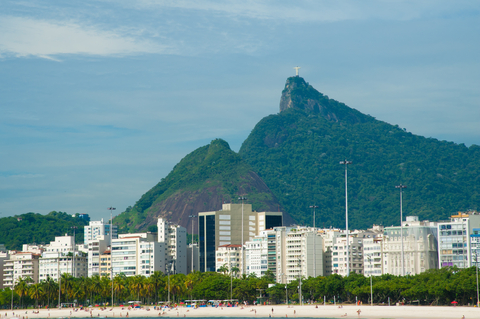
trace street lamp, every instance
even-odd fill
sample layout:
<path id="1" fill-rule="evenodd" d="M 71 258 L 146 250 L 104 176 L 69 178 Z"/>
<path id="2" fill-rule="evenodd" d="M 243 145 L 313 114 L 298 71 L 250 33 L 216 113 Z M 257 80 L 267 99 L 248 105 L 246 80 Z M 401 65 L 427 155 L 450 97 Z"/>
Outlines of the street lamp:
<path id="1" fill-rule="evenodd" d="M 111 215 L 110 232 L 110 248 L 111 246 L 110 253 L 110 261 L 111 285 L 111 303 L 113 308 L 114 295 L 113 292 L 114 292 L 113 273 L 113 246 L 112 242 L 113 238 L 112 234 L 113 232 L 113 211 L 117 209 L 113 207 L 109 207 L 108 210 L 110 210 Z"/>
<path id="2" fill-rule="evenodd" d="M 242 211 L 241 236 L 241 243 L 242 261 L 242 275 L 245 274 L 244 267 L 245 263 L 244 258 L 244 247 L 243 249 L 244 241 L 244 200 L 248 199 L 244 196 L 240 196 L 238 199 L 242 201 Z"/>
<path id="3" fill-rule="evenodd" d="M 195 271 L 194 270 L 194 248 L 193 244 L 194 240 L 194 218 L 195 218 L 198 216 L 193 214 L 188 216 L 190 217 L 188 218 L 192 218 L 192 239 L 191 243 L 192 247 L 191 258 L 191 272 Z"/>
<path id="4" fill-rule="evenodd" d="M 403 189 L 407 187 L 407 186 L 401 184 L 397 186 L 395 186 L 395 188 L 400 189 L 400 207 L 401 227 L 401 262 L 402 272 L 402 276 L 405 276 L 404 261 L 404 254 L 403 235 L 403 202 L 402 197 Z"/>
<path id="5" fill-rule="evenodd" d="M 75 247 L 75 233 L 78 228 L 77 226 L 73 226 L 71 227 L 73 230 L 73 249 L 72 266 L 72 274 L 74 278 L 76 278 L 75 273 Z"/>
<path id="6" fill-rule="evenodd" d="M 340 164 L 345 166 L 345 195 L 346 223 L 346 246 L 347 252 L 346 256 L 347 256 L 346 260 L 347 264 L 347 272 L 346 276 L 349 276 L 350 269 L 349 260 L 349 237 L 348 216 L 348 194 L 347 173 L 347 166 L 353 162 L 349 161 L 345 159 L 345 160 L 340 162 Z"/>
<path id="7" fill-rule="evenodd" d="M 478 250 L 474 250 L 476 251 L 474 253 L 475 257 L 475 261 L 476 275 L 476 279 L 477 297 L 477 307 L 479 307 L 480 306 L 479 293 L 479 289 L 478 272 L 478 254 L 477 256 Z M 478 245 L 477 248 L 478 249 Z"/>
<path id="8" fill-rule="evenodd" d="M 372 273 L 371 269 L 369 273 L 370 277 L 370 285 L 371 299 L 370 297 L 371 301 L 371 306 L 373 306 L 373 290 L 372 277 Z M 372 268 L 371 259 L 371 257 L 369 256 L 367 256 L 369 263 L 369 268 Z"/>
<path id="9" fill-rule="evenodd" d="M 302 289 L 302 267 L 301 258 L 298 259 L 300 269 L 299 274 L 299 301 L 301 306 L 303 306 Z"/>
<path id="10" fill-rule="evenodd" d="M 11 305 L 11 309 L 13 312 L 13 302 L 15 281 L 14 273 L 14 269 L 15 267 L 13 262 L 12 277 L 12 292 Z"/>
<path id="11" fill-rule="evenodd" d="M 313 275 L 314 273 L 314 278 L 316 278 L 316 242 L 316 238 L 315 221 L 315 209 L 319 207 L 314 204 L 308 207 L 313 208 L 313 222 L 314 234 L 313 245 L 314 257 L 313 255 L 314 261 L 314 268 Z"/>

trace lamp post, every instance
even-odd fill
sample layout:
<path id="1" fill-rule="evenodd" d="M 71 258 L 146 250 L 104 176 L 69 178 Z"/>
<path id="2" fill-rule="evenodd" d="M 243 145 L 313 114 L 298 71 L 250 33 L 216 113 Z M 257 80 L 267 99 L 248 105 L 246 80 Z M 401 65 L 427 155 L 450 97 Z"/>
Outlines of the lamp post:
<path id="1" fill-rule="evenodd" d="M 114 296 L 114 285 L 113 280 L 114 282 L 113 273 L 113 246 L 112 242 L 113 236 L 112 237 L 113 231 L 113 211 L 117 209 L 113 207 L 109 207 L 108 210 L 110 210 L 111 217 L 110 230 L 110 248 L 111 246 L 110 252 L 110 256 L 111 260 L 110 264 L 111 282 L 111 302 L 113 308 Z"/>
<path id="2" fill-rule="evenodd" d="M 59 302 L 58 307 L 59 305 L 59 309 L 61 309 L 61 275 L 60 264 L 60 260 L 61 252 L 59 252 L 58 259 L 58 272 L 57 270 L 58 275 L 59 291 L 59 297 L 58 295 Z"/>
<path id="3" fill-rule="evenodd" d="M 345 159 L 345 160 L 340 162 L 340 164 L 345 166 L 345 199 L 346 219 L 346 248 L 347 252 L 346 254 L 347 272 L 346 276 L 349 276 L 350 269 L 349 260 L 349 237 L 348 216 L 348 194 L 347 173 L 347 166 L 353 162 L 349 161 Z"/>
<path id="4" fill-rule="evenodd" d="M 244 258 L 244 220 L 244 200 L 248 199 L 244 196 L 240 196 L 238 199 L 242 201 L 242 213 L 241 232 L 241 244 L 242 262 L 242 275 L 245 274 L 244 267 L 245 263 Z"/>
<path id="5" fill-rule="evenodd" d="M 11 305 L 11 309 L 13 312 L 13 306 L 14 290 L 15 284 L 14 269 L 12 269 L 12 288 Z M 14 265 L 14 263 L 12 264 Z M 16 267 L 12 267 L 14 268 Z"/>
<path id="6" fill-rule="evenodd" d="M 298 259 L 300 269 L 299 274 L 299 301 L 301 306 L 303 306 L 302 289 L 302 269 L 301 258 Z"/>
<path id="7" fill-rule="evenodd" d="M 315 221 L 315 209 L 319 207 L 314 204 L 308 207 L 313 208 L 313 226 L 314 230 L 313 247 L 313 252 L 314 264 L 314 268 L 313 275 L 314 273 L 314 278 L 316 278 L 316 238 Z"/>
<path id="8" fill-rule="evenodd" d="M 370 285 L 371 299 L 370 297 L 371 301 L 371 306 L 373 306 L 373 292 L 372 275 L 372 271 L 370 270 L 369 274 L 370 276 Z M 372 267 L 371 261 L 371 257 L 369 256 L 367 256 L 369 263 L 369 268 L 371 269 Z"/>
<path id="9" fill-rule="evenodd" d="M 479 307 L 480 306 L 479 291 L 478 271 L 478 254 L 477 256 L 478 250 L 475 250 L 474 254 L 475 256 L 475 260 L 476 276 L 476 280 L 477 298 L 477 307 Z"/>
<path id="10" fill-rule="evenodd" d="M 400 207 L 401 227 L 401 260 L 402 276 L 405 276 L 404 261 L 404 254 L 403 235 L 403 202 L 402 197 L 403 189 L 407 187 L 407 186 L 401 184 L 397 186 L 395 186 L 395 188 L 400 189 Z"/>
<path id="11" fill-rule="evenodd" d="M 73 248 L 72 265 L 72 274 L 74 278 L 76 278 L 75 273 L 75 247 L 75 237 L 77 226 L 73 226 L 71 227 L 73 230 Z"/>
<path id="12" fill-rule="evenodd" d="M 188 218 L 192 218 L 192 239 L 191 246 L 192 244 L 191 261 L 191 272 L 195 271 L 194 270 L 194 245 L 193 247 L 194 239 L 194 218 L 195 218 L 198 216 L 193 214 L 188 216 L 190 217 Z"/>

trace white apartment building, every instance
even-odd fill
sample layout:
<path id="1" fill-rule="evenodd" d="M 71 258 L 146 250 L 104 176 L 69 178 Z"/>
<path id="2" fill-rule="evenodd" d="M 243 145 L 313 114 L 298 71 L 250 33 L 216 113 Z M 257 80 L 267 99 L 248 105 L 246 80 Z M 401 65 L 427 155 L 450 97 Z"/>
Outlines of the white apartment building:
<path id="1" fill-rule="evenodd" d="M 472 266 L 472 261 L 475 257 L 472 258 L 471 242 L 470 241 L 474 228 L 480 228 L 480 215 L 476 212 L 464 213 L 460 212 L 457 214 L 451 216 L 450 221 L 438 222 L 438 254 L 439 266 L 440 268 L 444 267 L 455 266 L 459 268 L 467 268 Z"/>
<path id="2" fill-rule="evenodd" d="M 344 276 L 348 275 L 347 272 L 347 245 L 346 236 L 334 238 L 334 243 L 332 251 L 332 273 L 337 274 Z M 349 234 L 348 260 L 349 266 L 349 273 L 354 272 L 359 274 L 363 274 L 363 237 L 358 237 L 353 234 Z"/>
<path id="3" fill-rule="evenodd" d="M 232 269 L 237 268 L 240 272 L 241 262 L 241 251 L 242 245 L 233 245 L 229 244 L 220 246 L 216 252 L 216 271 L 218 271 L 222 266 L 226 266 L 230 274 Z"/>
<path id="4" fill-rule="evenodd" d="M 30 252 L 24 252 L 10 251 L 8 259 L 4 260 L 3 277 L 3 286 L 4 288 L 8 287 L 11 288 L 19 282 L 20 278 L 24 279 L 28 277 L 32 279 L 34 284 L 39 282 L 38 269 L 39 271 L 39 259 L 40 255 Z"/>
<path id="5" fill-rule="evenodd" d="M 75 244 L 73 236 L 64 236 L 56 236 L 54 241 L 50 242 L 50 244 L 46 246 L 39 261 L 39 281 L 45 280 L 49 277 L 56 281 L 63 273 L 67 273 L 77 278 L 83 277 L 87 277 L 88 273 L 87 263 L 87 254 L 77 249 Z"/>
<path id="6" fill-rule="evenodd" d="M 375 237 L 367 238 L 363 239 L 363 243 L 364 259 L 363 261 L 364 265 L 364 275 L 369 277 L 370 276 L 379 276 L 383 275 L 383 269 L 384 271 L 383 262 L 383 234 L 379 234 L 379 235 Z"/>
<path id="7" fill-rule="evenodd" d="M 324 275 L 327 276 L 333 274 L 333 247 L 336 242 L 336 237 L 342 237 L 343 231 L 339 229 L 332 228 L 330 229 L 324 229 L 320 230 L 321 235 L 323 239 L 323 243 L 324 263 Z M 338 263 L 338 252 L 337 251 L 335 255 Z"/>
<path id="8" fill-rule="evenodd" d="M 475 267 L 480 268 L 480 227 L 474 227 L 472 230 L 472 234 L 470 235 L 471 255 L 471 260 L 472 266 L 477 266 Z"/>
<path id="9" fill-rule="evenodd" d="M 138 233 L 134 234 L 120 234 L 118 239 L 113 239 L 112 243 L 111 262 L 114 277 L 123 273 L 126 277 L 140 275 L 148 276 L 155 271 L 160 271 L 165 272 L 166 249 L 164 243 L 160 243 L 156 241 L 156 235 L 152 233 Z"/>
<path id="10" fill-rule="evenodd" d="M 268 247 L 268 240 L 266 232 L 261 232 L 260 236 L 255 236 L 252 240 L 245 242 L 245 267 L 246 275 L 255 274 L 259 278 L 263 276 L 268 269 L 268 258 L 269 254 Z M 274 249 L 271 254 L 275 256 L 276 252 Z M 217 258 L 218 256 L 218 252 L 222 246 L 221 245 L 217 251 Z M 234 245 L 240 247 L 240 245 Z"/>
<path id="11" fill-rule="evenodd" d="M 95 239 L 91 239 L 86 245 L 88 250 L 88 278 L 96 275 L 100 275 L 101 258 L 100 257 L 110 246 L 110 236 L 98 235 Z"/>
<path id="12" fill-rule="evenodd" d="M 99 236 L 103 236 L 105 239 L 110 237 L 110 229 L 111 225 L 107 223 L 105 224 L 103 218 L 99 221 L 90 221 L 88 226 L 84 226 L 84 245 L 88 246 L 89 242 L 94 240 L 98 238 Z M 113 231 L 111 235 L 113 239 L 118 238 L 117 230 L 117 226 L 113 224 Z"/>
<path id="13" fill-rule="evenodd" d="M 383 242 L 383 273 L 397 275 L 415 275 L 430 269 L 436 269 L 438 266 L 438 240 L 437 226 L 435 222 L 423 221 L 419 221 L 417 216 L 407 216 L 403 224 L 403 261 L 404 269 L 402 269 L 402 256 L 401 249 L 402 245 L 401 226 L 385 227 Z"/>
<path id="14" fill-rule="evenodd" d="M 301 276 L 302 278 L 315 277 L 324 275 L 323 264 L 323 242 L 321 234 L 316 228 L 308 227 L 297 227 L 291 228 L 285 233 L 284 239 L 285 241 L 284 263 L 283 272 L 285 275 L 287 283 L 289 283 L 297 279 Z M 282 263 L 281 256 L 277 263 L 277 269 L 279 263 Z M 278 242 L 276 247 L 279 247 Z"/>
<path id="15" fill-rule="evenodd" d="M 168 269 L 173 269 L 174 273 L 178 274 L 181 273 L 187 275 L 187 245 L 186 228 L 170 223 L 163 218 L 159 218 L 157 223 L 158 231 L 158 242 L 165 244 L 166 250 L 166 262 Z"/>

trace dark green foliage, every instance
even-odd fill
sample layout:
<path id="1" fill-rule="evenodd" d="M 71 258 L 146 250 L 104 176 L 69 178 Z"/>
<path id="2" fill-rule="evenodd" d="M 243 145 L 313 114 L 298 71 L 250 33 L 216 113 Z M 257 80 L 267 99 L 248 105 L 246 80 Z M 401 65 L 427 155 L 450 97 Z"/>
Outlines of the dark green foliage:
<path id="1" fill-rule="evenodd" d="M 376 224 L 390 225 L 399 224 L 399 192 L 394 186 L 401 183 L 409 186 L 404 192 L 404 215 L 416 215 L 423 219 L 435 220 L 446 219 L 452 212 L 479 209 L 480 197 L 480 147 L 475 145 L 469 147 L 414 135 L 388 123 L 376 120 L 333 100 L 327 98 L 310 86 L 306 88 L 296 88 L 290 92 L 292 103 L 300 103 L 300 107 L 289 108 L 279 114 L 267 116 L 258 123 L 242 146 L 239 153 L 256 171 L 269 187 L 285 209 L 300 224 L 312 225 L 312 213 L 308 207 L 314 203 L 320 207 L 316 212 L 316 226 L 345 227 L 345 168 L 338 163 L 346 158 L 354 163 L 348 167 L 349 221 L 352 228 L 366 228 Z M 318 104 L 329 108 L 318 112 L 307 110 L 305 106 L 315 104 L 307 99 L 317 99 Z M 306 93 L 307 98 L 299 96 Z"/>
<path id="2" fill-rule="evenodd" d="M 73 217 L 66 213 L 53 211 L 46 215 L 37 214 L 33 213 L 29 213 L 12 217 L 5 217 L 0 219 L 0 243 L 4 243 L 7 249 L 14 250 L 21 250 L 23 244 L 30 243 L 43 243 L 47 244 L 55 239 L 55 236 L 62 236 L 66 234 L 73 235 L 72 225 L 77 227 L 75 239 L 78 244 L 84 241 L 84 226 L 89 223 L 81 218 Z"/>
<path id="3" fill-rule="evenodd" d="M 215 139 L 208 145 L 199 148 L 189 154 L 178 163 L 168 175 L 139 199 L 133 208 L 129 207 L 126 211 L 115 218 L 116 224 L 120 225 L 120 231 L 135 231 L 135 226 L 143 222 L 148 215 L 155 215 L 156 206 L 166 200 L 171 196 L 189 191 L 197 193 L 207 192 L 208 197 L 220 197 L 220 204 L 222 199 L 228 202 L 236 201 L 239 195 L 247 195 L 254 208 L 259 211 L 266 210 L 265 201 L 274 199 L 271 193 L 263 190 L 256 190 L 252 193 L 250 183 L 253 169 L 237 154 L 231 150 L 227 142 L 221 139 Z M 218 209 L 222 207 L 208 207 L 206 200 L 199 211 L 207 211 L 213 209 Z"/>

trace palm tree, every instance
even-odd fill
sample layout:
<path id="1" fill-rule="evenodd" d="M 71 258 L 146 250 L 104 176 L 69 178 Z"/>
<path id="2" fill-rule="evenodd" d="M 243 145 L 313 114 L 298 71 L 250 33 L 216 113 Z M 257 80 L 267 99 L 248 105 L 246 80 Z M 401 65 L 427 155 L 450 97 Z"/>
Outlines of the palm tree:
<path id="1" fill-rule="evenodd" d="M 54 299 L 53 298 L 56 290 L 56 284 L 54 280 L 49 276 L 48 276 L 46 280 L 41 283 L 45 294 L 47 297 L 47 305 L 51 306 L 50 305 L 50 298 Z"/>
<path id="2" fill-rule="evenodd" d="M 137 293 L 137 300 L 141 299 L 140 298 L 140 291 L 142 287 L 144 277 L 140 275 L 135 275 L 137 276 L 132 277 L 129 283 L 129 288 L 133 291 Z"/>
<path id="3" fill-rule="evenodd" d="M 186 276 L 183 274 L 178 274 L 171 276 L 170 285 L 170 289 L 173 295 L 173 300 L 175 300 L 175 296 L 178 295 L 182 295 L 184 294 L 186 289 L 185 286 L 185 280 Z"/>
<path id="4" fill-rule="evenodd" d="M 123 273 L 114 277 L 114 292 L 117 298 L 117 300 L 119 300 L 125 290 L 125 283 L 126 277 Z"/>
<path id="5" fill-rule="evenodd" d="M 226 274 L 229 270 L 226 264 L 223 265 L 216 271 L 221 272 L 224 274 Z"/>
<path id="6" fill-rule="evenodd" d="M 62 275 L 61 273 L 61 286 L 62 294 L 67 297 L 66 298 L 67 302 L 69 300 L 68 297 L 71 297 L 72 293 L 73 285 L 73 277 L 71 274 L 67 273 L 63 273 Z"/>
<path id="7" fill-rule="evenodd" d="M 97 295 L 95 296 L 101 295 L 102 290 L 102 286 L 101 279 L 99 275 L 93 275 L 95 276 L 91 277 L 92 281 L 92 287 L 90 291 L 91 293 L 90 303 L 93 304 L 94 302 L 93 294 Z"/>
<path id="8" fill-rule="evenodd" d="M 15 292 L 20 296 L 22 308 L 23 308 L 23 297 L 27 295 L 29 287 L 28 286 L 29 283 L 33 283 L 33 281 L 30 277 L 26 277 L 24 278 L 20 278 L 14 288 Z"/>
<path id="9" fill-rule="evenodd" d="M 29 291 L 29 297 L 35 300 L 35 306 L 37 309 L 38 305 L 38 300 L 43 299 L 45 295 L 45 293 L 41 283 L 37 283 L 30 286 Z"/>
<path id="10" fill-rule="evenodd" d="M 161 285 L 163 281 L 162 278 L 162 273 L 158 271 L 154 271 L 152 275 L 149 278 L 150 283 L 152 284 L 155 295 L 155 303 L 159 302 L 158 301 L 158 289 Z"/>

